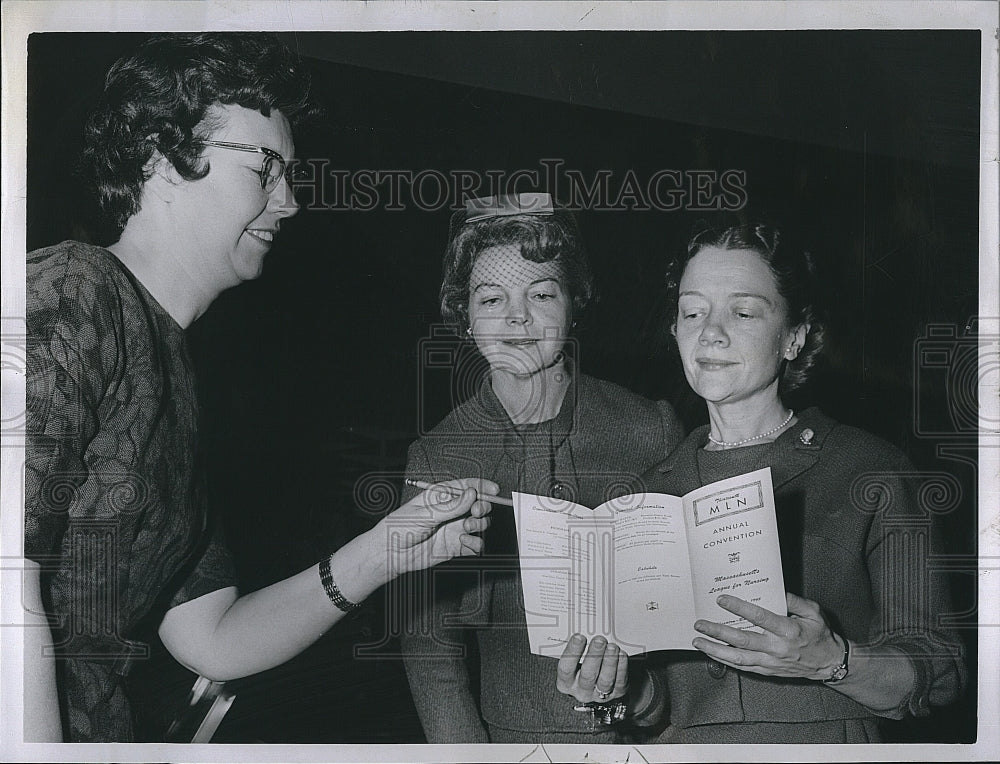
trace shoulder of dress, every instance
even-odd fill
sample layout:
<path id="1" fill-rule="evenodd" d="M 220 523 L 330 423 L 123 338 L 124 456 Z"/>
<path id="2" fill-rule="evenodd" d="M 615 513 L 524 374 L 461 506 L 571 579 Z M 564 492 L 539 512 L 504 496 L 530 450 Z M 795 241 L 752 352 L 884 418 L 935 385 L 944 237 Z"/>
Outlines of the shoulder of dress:
<path id="1" fill-rule="evenodd" d="M 706 441 L 709 429 L 707 425 L 702 425 L 697 427 L 684 437 L 671 453 L 649 469 L 650 476 L 667 474 L 675 470 L 679 466 L 683 467 L 691 465 L 696 457 L 696 452 Z"/>
<path id="2" fill-rule="evenodd" d="M 49 304 L 68 300 L 77 302 L 87 311 L 99 311 L 109 305 L 108 293 L 127 295 L 134 291 L 129 285 L 126 289 L 128 279 L 112 253 L 102 247 L 75 241 L 67 241 L 59 244 L 30 252 L 27 258 L 26 269 L 27 306 L 29 313 L 39 308 L 43 309 Z"/>
<path id="3" fill-rule="evenodd" d="M 802 448 L 817 447 L 824 459 L 859 465 L 870 469 L 876 466 L 905 463 L 907 459 L 902 450 L 887 440 L 871 432 L 859 427 L 838 422 L 825 415 L 817 409 L 807 409 L 790 433 L 795 436 L 796 446 Z"/>
<path id="4" fill-rule="evenodd" d="M 577 382 L 578 406 L 598 408 L 607 411 L 612 417 L 631 412 L 659 417 L 659 408 L 662 403 L 641 395 L 617 383 L 599 379 L 580 374 Z"/>
<path id="5" fill-rule="evenodd" d="M 411 454 L 422 451 L 428 456 L 432 457 L 442 451 L 455 449 L 457 444 L 465 444 L 472 448 L 482 444 L 485 439 L 502 432 L 499 423 L 491 419 L 476 395 L 469 399 L 455 407 L 433 427 L 420 433 L 409 447 Z"/>
<path id="6" fill-rule="evenodd" d="M 82 242 L 72 240 L 68 240 L 57 244 L 37 249 L 28 253 L 26 260 L 30 272 L 42 269 L 62 268 L 77 269 L 82 271 L 93 268 L 99 268 L 107 263 L 115 256 L 106 248 Z"/>

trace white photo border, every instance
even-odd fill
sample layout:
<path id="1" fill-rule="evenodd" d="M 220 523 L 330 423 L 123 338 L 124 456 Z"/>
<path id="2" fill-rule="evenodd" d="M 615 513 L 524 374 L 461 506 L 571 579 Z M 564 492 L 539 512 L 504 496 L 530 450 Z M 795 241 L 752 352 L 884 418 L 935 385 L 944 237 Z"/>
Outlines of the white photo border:
<path id="1" fill-rule="evenodd" d="M 979 317 L 1000 317 L 998 251 L 998 96 L 997 5 L 989 0 L 946 0 L 862 2 L 831 0 L 791 0 L 787 2 L 657 2 L 316 2 L 308 0 L 219 0 L 184 2 L 14 0 L 2 4 L 3 33 L 2 306 L 3 334 L 23 333 L 24 295 L 27 39 L 30 33 L 48 31 L 121 31 L 268 30 L 272 31 L 515 30 L 554 30 L 978 29 L 982 32 L 979 246 Z M 20 741 L 22 680 L 17 659 L 22 645 L 19 624 L 23 445 L 3 436 L 2 511 L 0 515 L 0 652 L 5 658 L 0 664 L 0 757 L 6 761 L 285 761 L 289 762 L 500 761 L 638 761 L 744 760 L 791 761 L 823 758 L 830 761 L 983 760 L 1000 758 L 1000 674 L 996 634 L 983 634 L 979 644 L 979 740 L 975 745 L 865 746 L 758 746 L 751 751 L 741 746 L 713 746 L 709 752 L 696 746 L 643 746 L 639 752 L 616 746 L 597 751 L 580 746 L 493 745 L 489 746 L 261 745 L 62 744 L 52 747 Z M 979 540 L 980 545 L 979 600 L 980 622 L 1000 624 L 1000 484 L 1000 454 L 994 443 L 980 449 Z M 23 369 L 3 367 L 3 422 L 24 411 Z M 980 391 L 983 423 L 1000 421 L 1000 399 L 994 377 Z M 984 329 L 1000 335 L 999 320 Z"/>

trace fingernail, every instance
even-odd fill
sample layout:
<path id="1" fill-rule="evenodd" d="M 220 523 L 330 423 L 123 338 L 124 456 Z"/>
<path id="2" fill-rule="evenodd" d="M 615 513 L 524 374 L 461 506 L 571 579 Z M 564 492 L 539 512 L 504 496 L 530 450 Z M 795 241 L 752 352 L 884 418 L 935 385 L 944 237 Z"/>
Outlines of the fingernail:
<path id="1" fill-rule="evenodd" d="M 583 635 L 576 634 L 571 637 L 571 642 L 577 646 L 585 641 Z"/>

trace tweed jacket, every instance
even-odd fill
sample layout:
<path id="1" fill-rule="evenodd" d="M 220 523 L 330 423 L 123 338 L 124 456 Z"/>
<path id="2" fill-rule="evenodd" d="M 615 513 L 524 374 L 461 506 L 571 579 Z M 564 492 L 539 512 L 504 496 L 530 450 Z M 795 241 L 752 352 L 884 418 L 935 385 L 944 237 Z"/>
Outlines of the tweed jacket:
<path id="1" fill-rule="evenodd" d="M 927 715 L 931 706 L 949 703 L 958 695 L 965 678 L 961 644 L 955 633 L 936 625 L 936 616 L 951 610 L 946 579 L 930 571 L 929 560 L 938 549 L 932 518 L 935 510 L 933 493 L 922 490 L 934 476 L 917 472 L 897 448 L 862 430 L 838 424 L 814 408 L 800 414 L 797 423 L 779 437 L 756 468 L 770 466 L 774 486 L 786 590 L 819 602 L 833 629 L 856 643 L 909 656 L 915 681 L 899 707 L 876 714 L 891 718 Z M 668 687 L 670 724 L 660 742 L 684 740 L 682 728 L 721 724 L 711 742 L 782 742 L 776 739 L 753 740 L 753 722 L 781 722 L 768 730 L 792 728 L 788 723 L 821 723 L 831 720 L 874 719 L 874 712 L 819 681 L 771 677 L 730 669 L 695 651 L 670 651 L 656 655 L 665 662 L 661 673 Z M 700 485 L 697 454 L 707 441 L 708 427 L 695 429 L 667 459 L 644 475 L 645 490 L 681 495 Z"/>
<path id="2" fill-rule="evenodd" d="M 585 731 L 584 717 L 573 709 L 573 699 L 555 689 L 556 660 L 530 654 L 519 571 L 518 549 L 512 511 L 496 504 L 492 513 L 492 527 L 484 534 L 485 554 L 479 558 L 452 561 L 402 582 L 409 611 L 401 642 L 411 690 L 429 743 L 490 742 L 488 730 L 493 727 L 524 734 L 524 742 L 569 742 L 564 735 L 575 734 L 594 742 L 613 742 L 614 732 L 606 732 L 597 739 Z M 516 491 L 560 496 L 591 507 L 636 487 L 642 473 L 672 450 L 682 438 L 682 429 L 669 403 L 649 401 L 619 386 L 576 374 L 557 417 L 543 425 L 514 427 L 487 380 L 473 398 L 456 409 L 437 427 L 410 447 L 407 476 L 434 481 L 458 477 L 484 477 L 499 483 L 503 497 Z"/>

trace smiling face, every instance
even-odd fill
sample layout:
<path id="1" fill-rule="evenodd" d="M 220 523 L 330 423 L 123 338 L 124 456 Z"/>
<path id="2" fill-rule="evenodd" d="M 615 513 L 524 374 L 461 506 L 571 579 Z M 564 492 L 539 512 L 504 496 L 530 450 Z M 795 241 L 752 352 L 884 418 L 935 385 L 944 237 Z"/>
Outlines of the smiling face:
<path id="1" fill-rule="evenodd" d="M 674 329 L 687 381 L 696 392 L 709 403 L 720 404 L 754 402 L 766 405 L 776 399 L 782 361 L 793 359 L 804 336 L 804 329 L 788 325 L 786 302 L 778 291 L 773 274 L 764 260 L 753 250 L 705 247 L 689 260 L 680 281 L 677 322 Z"/>
<path id="2" fill-rule="evenodd" d="M 472 337 L 494 371 L 503 371 L 519 376 L 530 376 L 559 363 L 572 317 L 572 299 L 566 290 L 563 270 L 557 262 L 538 263 L 522 258 L 517 246 L 496 246 L 484 250 L 476 260 L 470 276 L 468 314 Z"/>
<path id="3" fill-rule="evenodd" d="M 200 180 L 184 181 L 173 199 L 175 220 L 180 222 L 178 233 L 190 251 L 189 266 L 202 284 L 220 291 L 260 275 L 265 257 L 279 228 L 281 220 L 295 214 L 298 209 L 287 183 L 282 181 L 269 193 L 262 189 L 259 174 L 265 155 L 206 145 L 203 156 L 210 164 L 210 172 Z M 220 125 L 210 139 L 265 147 L 279 153 L 287 162 L 295 156 L 291 130 L 287 119 L 276 110 L 268 118 L 256 111 L 238 106 L 215 106 L 211 113 L 211 119 Z"/>

